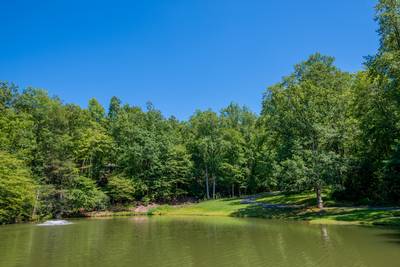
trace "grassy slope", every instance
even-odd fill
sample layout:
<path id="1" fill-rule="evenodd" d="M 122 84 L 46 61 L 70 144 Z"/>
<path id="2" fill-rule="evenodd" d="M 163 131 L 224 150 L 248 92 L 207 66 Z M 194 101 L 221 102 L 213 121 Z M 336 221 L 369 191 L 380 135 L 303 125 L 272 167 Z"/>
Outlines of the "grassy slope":
<path id="1" fill-rule="evenodd" d="M 223 199 L 204 201 L 199 203 L 193 204 L 188 204 L 177 206 L 163 205 L 151 210 L 150 209 L 150 214 L 157 215 L 187 215 L 210 216 L 230 216 L 239 210 L 239 209 L 248 207 L 250 205 L 244 204 L 240 204 L 241 199 L 236 198 L 234 199 Z"/>
<path id="2" fill-rule="evenodd" d="M 329 199 L 324 202 L 328 206 L 322 211 L 315 208 L 315 199 L 314 195 L 311 191 L 310 193 L 295 194 L 289 195 L 282 194 L 270 195 L 266 194 L 255 197 L 255 203 L 247 204 L 241 204 L 242 199 L 223 199 L 206 201 L 195 204 L 188 204 L 175 207 L 166 205 L 160 206 L 154 209 L 150 210 L 149 214 L 170 215 L 191 215 L 214 216 L 255 217 L 266 218 L 304 220 L 314 223 L 335 224 L 363 224 L 386 225 L 400 225 L 400 209 L 391 210 L 381 209 L 376 209 L 364 207 L 337 207 L 342 203 L 337 203 Z M 301 207 L 281 207 L 277 208 L 273 207 L 265 207 L 259 203 L 271 204 L 301 205 Z"/>

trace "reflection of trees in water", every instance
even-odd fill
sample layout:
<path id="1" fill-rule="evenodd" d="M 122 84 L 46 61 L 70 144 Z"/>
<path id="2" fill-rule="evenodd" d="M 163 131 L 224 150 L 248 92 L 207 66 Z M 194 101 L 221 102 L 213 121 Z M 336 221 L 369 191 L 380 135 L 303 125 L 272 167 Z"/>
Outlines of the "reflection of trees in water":
<path id="1" fill-rule="evenodd" d="M 327 226 L 325 225 L 321 225 L 320 230 L 321 228 L 321 237 L 323 241 L 326 245 L 327 242 L 328 244 L 330 240 Z"/>
<path id="2" fill-rule="evenodd" d="M 149 219 L 149 217 L 147 216 L 135 216 L 131 218 L 128 219 L 131 221 L 135 223 L 147 223 Z"/>
<path id="3" fill-rule="evenodd" d="M 285 239 L 282 233 L 280 232 L 278 232 L 277 239 L 277 247 L 279 251 L 283 261 L 286 262 L 287 262 L 287 256 L 286 249 L 287 251 Z"/>
<path id="4" fill-rule="evenodd" d="M 32 240 L 34 240 L 34 234 L 33 227 L 24 227 L 24 225 L 11 225 L 9 226 L 1 226 L 2 228 L 0 232 L 0 266 L 9 266 L 6 264 L 12 262 L 14 266 L 29 266 L 29 262 L 30 256 L 34 247 Z"/>
<path id="5" fill-rule="evenodd" d="M 23 225 L 0 229 L 0 266 L 55 266 L 59 267 L 74 266 L 117 267 L 144 266 L 279 266 L 285 267 L 294 266 L 322 266 L 326 267 L 343 266 L 380 266 L 385 261 L 385 267 L 397 266 L 394 261 L 399 260 L 397 241 L 399 237 L 395 231 L 345 226 L 312 225 L 297 223 L 274 222 L 258 220 L 245 220 L 226 218 L 186 218 L 150 217 L 133 217 L 131 218 L 115 218 L 76 221 L 74 225 L 46 228 Z"/>

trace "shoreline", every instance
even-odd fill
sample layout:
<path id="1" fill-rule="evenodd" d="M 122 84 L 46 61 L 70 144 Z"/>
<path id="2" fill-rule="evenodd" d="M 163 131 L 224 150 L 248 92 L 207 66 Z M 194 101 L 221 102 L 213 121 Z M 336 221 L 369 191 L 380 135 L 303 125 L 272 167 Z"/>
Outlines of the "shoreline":
<path id="1" fill-rule="evenodd" d="M 380 222 L 376 221 L 372 222 L 364 221 L 343 221 L 325 218 L 313 219 L 304 219 L 300 217 L 296 218 L 291 217 L 283 218 L 268 217 L 258 216 L 237 216 L 220 214 L 198 213 L 189 214 L 176 212 L 170 213 L 157 212 L 153 213 L 144 213 L 117 211 L 118 212 L 108 211 L 102 212 L 91 212 L 91 214 L 79 217 L 68 217 L 71 219 L 85 218 L 87 219 L 121 217 L 149 216 L 162 216 L 177 217 L 181 216 L 188 217 L 220 217 L 243 218 L 253 218 L 267 220 L 271 220 L 301 222 L 312 224 L 321 225 L 343 225 L 341 226 L 351 225 L 381 227 L 400 227 L 400 221 L 390 222 Z"/>
<path id="2" fill-rule="evenodd" d="M 141 204 L 137 206 L 114 206 L 107 210 L 97 211 L 83 212 L 79 214 L 63 217 L 63 219 L 119 217 L 150 216 L 209 216 L 241 218 L 253 218 L 303 222 L 311 224 L 330 225 L 346 225 L 377 226 L 400 227 L 400 207 L 376 206 L 359 206 L 336 202 L 329 198 L 327 192 L 325 195 L 325 202 L 327 205 L 321 210 L 315 207 L 313 192 L 309 192 L 294 194 L 287 194 L 279 192 L 270 192 L 261 194 L 232 198 L 224 198 L 213 200 L 206 200 L 198 202 L 188 202 L 177 204 L 163 204 L 153 203 L 146 205 Z M 37 220 L 25 221 L 29 223 L 36 223 L 52 219 L 50 218 L 42 218 Z M 23 221 L 15 224 L 23 223 Z"/>
<path id="3" fill-rule="evenodd" d="M 226 198 L 214 200 L 208 200 L 196 203 L 189 203 L 174 205 L 162 204 L 164 205 L 153 204 L 140 212 L 130 210 L 124 211 L 103 211 L 86 213 L 84 217 L 90 218 L 101 217 L 142 216 L 150 216 L 154 215 L 163 216 L 220 216 L 242 218 L 251 218 L 274 219 L 306 222 L 312 224 L 351 225 L 390 226 L 400 227 L 400 207 L 377 207 L 355 206 L 335 206 L 337 203 L 327 200 L 328 205 L 324 209 L 320 210 L 311 205 L 313 196 L 309 193 L 286 195 L 282 193 L 267 193 L 259 195 L 236 198 Z"/>

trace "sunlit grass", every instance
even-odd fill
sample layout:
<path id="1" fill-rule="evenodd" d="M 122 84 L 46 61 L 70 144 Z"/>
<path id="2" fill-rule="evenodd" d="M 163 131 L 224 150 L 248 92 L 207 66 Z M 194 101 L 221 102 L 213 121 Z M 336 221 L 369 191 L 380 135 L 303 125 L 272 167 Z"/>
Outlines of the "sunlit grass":
<path id="1" fill-rule="evenodd" d="M 298 205 L 313 205 L 315 202 L 315 194 L 312 192 L 304 192 L 306 193 L 290 194 L 283 194 L 283 193 L 275 195 L 266 195 L 262 197 L 257 199 L 257 202 L 264 203 L 277 204 Z"/>
<path id="2" fill-rule="evenodd" d="M 177 206 L 163 205 L 156 208 L 150 210 L 148 214 L 157 215 L 191 215 L 214 216 L 229 216 L 236 212 L 242 208 L 246 208 L 249 204 L 241 204 L 241 199 L 235 198 L 237 199 L 223 199 L 204 201 L 199 203 L 193 204 L 189 204 Z"/>
<path id="3" fill-rule="evenodd" d="M 329 192 L 324 193 L 325 202 L 329 206 L 322 210 L 316 208 L 315 197 L 314 192 L 306 192 L 297 194 L 266 194 L 258 195 L 253 204 L 242 204 L 242 199 L 238 198 L 232 199 L 222 199 L 205 201 L 198 203 L 177 206 L 163 205 L 150 210 L 148 214 L 155 215 L 175 215 L 208 216 L 256 217 L 261 218 L 291 220 L 302 220 L 320 224 L 361 224 L 384 225 L 400 225 L 400 209 L 391 210 L 367 208 L 363 207 L 341 207 L 333 200 L 329 198 Z M 300 206 L 276 207 L 263 207 L 262 204 L 275 204 L 298 205 Z"/>

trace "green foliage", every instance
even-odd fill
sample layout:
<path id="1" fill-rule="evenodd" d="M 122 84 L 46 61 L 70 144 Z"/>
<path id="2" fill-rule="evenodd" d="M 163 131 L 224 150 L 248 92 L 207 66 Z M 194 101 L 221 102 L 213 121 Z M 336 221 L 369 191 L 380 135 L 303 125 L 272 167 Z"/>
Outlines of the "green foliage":
<path id="1" fill-rule="evenodd" d="M 4 110 L 7 108 L 11 108 L 14 103 L 15 99 L 18 94 L 18 89 L 15 85 L 0 81 L 0 110 Z"/>
<path id="2" fill-rule="evenodd" d="M 78 176 L 73 182 L 70 188 L 66 192 L 66 196 L 65 196 L 68 207 L 68 212 L 75 213 L 83 211 L 101 210 L 105 208 L 108 203 L 108 199 L 107 195 L 97 188 L 95 184 L 91 179 L 82 176 Z"/>
<path id="3" fill-rule="evenodd" d="M 88 109 L 90 116 L 94 121 L 98 122 L 102 122 L 104 118 L 105 114 L 105 111 L 102 105 L 94 98 L 93 98 L 89 100 Z"/>
<path id="4" fill-rule="evenodd" d="M 345 182 L 346 192 L 350 199 L 364 199 L 371 202 L 394 202 L 399 203 L 399 189 L 400 185 L 399 174 L 400 164 L 398 150 L 398 142 L 400 135 L 400 89 L 399 69 L 400 59 L 400 37 L 399 33 L 400 25 L 400 2 L 396 0 L 381 0 L 376 7 L 376 19 L 379 24 L 380 46 L 376 55 L 367 58 L 366 66 L 368 71 L 358 74 L 354 89 L 355 97 L 352 111 L 359 130 L 354 138 L 352 176 Z"/>
<path id="5" fill-rule="evenodd" d="M 114 151 L 114 143 L 112 139 L 108 134 L 105 129 L 95 124 L 91 127 L 82 130 L 79 137 L 76 141 L 76 145 L 74 153 L 75 159 L 79 162 L 81 173 L 85 174 L 87 177 L 96 179 L 97 180 L 101 180 L 102 176 L 106 171 L 106 166 L 111 163 L 111 159 L 113 155 Z"/>
<path id="6" fill-rule="evenodd" d="M 132 202 L 135 198 L 135 184 L 129 179 L 117 176 L 114 176 L 110 178 L 106 187 L 106 192 L 108 196 L 109 196 L 112 203 L 127 203 Z"/>
<path id="7" fill-rule="evenodd" d="M 121 109 L 121 101 L 117 97 L 113 96 L 110 101 L 108 113 L 108 117 L 111 119 L 115 119 L 118 115 Z"/>
<path id="8" fill-rule="evenodd" d="M 154 188 L 156 192 L 154 198 L 160 200 L 165 201 L 169 201 L 183 197 L 189 194 L 189 185 L 193 180 L 192 176 L 192 172 L 193 164 L 191 160 L 190 155 L 187 150 L 185 146 L 179 144 L 169 147 L 166 157 L 165 165 L 163 169 L 163 174 L 160 179 L 156 180 Z"/>
<path id="9" fill-rule="evenodd" d="M 25 166 L 23 162 L 17 159 L 8 153 L 0 151 L 0 224 L 16 222 L 29 219 L 32 214 L 33 208 L 35 204 L 36 183 L 32 179 L 29 169 Z"/>
<path id="10" fill-rule="evenodd" d="M 333 58 L 317 54 L 313 55 L 306 61 L 296 65 L 294 73 L 284 78 L 282 82 L 270 88 L 264 98 L 262 115 L 267 137 L 274 139 L 269 149 L 276 150 L 276 171 L 275 175 L 282 189 L 300 190 L 313 187 L 318 193 L 324 185 L 340 183 L 346 168 L 346 152 L 344 147 L 347 131 L 348 111 L 350 104 L 347 95 L 352 80 L 350 75 L 339 70 L 333 65 Z"/>

